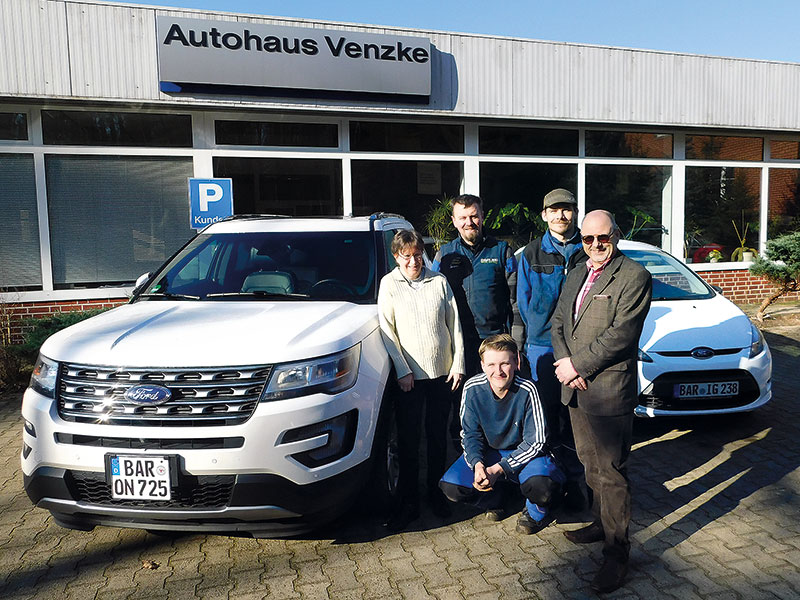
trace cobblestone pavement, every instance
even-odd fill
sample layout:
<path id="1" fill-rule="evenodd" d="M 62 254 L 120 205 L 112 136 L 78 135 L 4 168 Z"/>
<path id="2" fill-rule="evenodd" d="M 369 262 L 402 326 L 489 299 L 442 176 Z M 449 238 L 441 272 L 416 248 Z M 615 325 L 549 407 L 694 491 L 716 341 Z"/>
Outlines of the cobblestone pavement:
<path id="1" fill-rule="evenodd" d="M 0 404 L 0 598 L 58 598 L 69 599 L 120 598 L 268 598 L 273 599 L 440 598 L 530 598 L 551 599 L 592 597 L 589 583 L 599 564 L 599 544 L 583 547 L 570 544 L 561 533 L 581 519 L 560 519 L 537 535 L 525 536 L 515 533 L 516 515 L 495 524 L 462 509 L 444 524 L 425 511 L 415 530 L 387 536 L 379 524 L 352 514 L 324 531 L 302 539 L 264 540 L 208 535 L 163 537 L 137 530 L 100 527 L 91 532 L 70 531 L 57 526 L 46 511 L 32 507 L 23 491 L 19 457 L 21 423 L 16 398 Z M 768 335 L 774 358 L 774 402 L 753 414 L 726 418 L 637 421 L 631 474 L 634 486 L 631 570 L 627 584 L 608 598 L 748 599 L 800 597 L 800 427 L 798 398 L 790 380 L 800 365 L 800 344 L 782 335 Z"/>

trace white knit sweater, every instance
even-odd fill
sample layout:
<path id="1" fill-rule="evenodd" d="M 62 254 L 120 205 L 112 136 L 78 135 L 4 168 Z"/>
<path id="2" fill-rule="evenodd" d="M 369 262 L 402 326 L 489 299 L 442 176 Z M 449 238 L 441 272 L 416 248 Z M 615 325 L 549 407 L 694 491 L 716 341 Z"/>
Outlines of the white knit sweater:
<path id="1" fill-rule="evenodd" d="M 381 279 L 378 297 L 379 318 L 383 341 L 395 367 L 398 379 L 412 373 L 415 379 L 431 379 L 450 374 L 465 373 L 463 338 L 454 296 L 444 276 L 425 268 L 421 276 L 422 285 L 415 290 L 397 267 Z"/>

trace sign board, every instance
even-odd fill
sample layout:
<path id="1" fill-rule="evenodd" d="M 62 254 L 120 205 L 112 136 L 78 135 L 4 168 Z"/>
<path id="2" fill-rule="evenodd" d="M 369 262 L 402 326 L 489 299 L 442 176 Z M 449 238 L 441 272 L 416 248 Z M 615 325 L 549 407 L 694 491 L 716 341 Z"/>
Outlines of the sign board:
<path id="1" fill-rule="evenodd" d="M 281 26 L 244 22 L 182 18 L 159 15 L 157 19 L 157 33 L 159 76 L 162 85 L 173 83 L 337 91 L 429 96 L 431 91 L 431 46 L 429 38 L 349 31 Z"/>
<path id="2" fill-rule="evenodd" d="M 209 179 L 189 178 L 190 216 L 190 226 L 194 229 L 201 229 L 211 224 L 233 215 L 233 203 L 232 178 L 213 178 Z"/>

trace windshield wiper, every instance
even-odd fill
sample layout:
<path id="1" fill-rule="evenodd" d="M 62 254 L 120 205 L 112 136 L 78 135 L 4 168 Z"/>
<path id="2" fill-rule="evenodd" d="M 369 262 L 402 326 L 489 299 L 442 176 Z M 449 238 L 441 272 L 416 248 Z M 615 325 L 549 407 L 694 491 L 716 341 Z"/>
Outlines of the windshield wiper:
<path id="1" fill-rule="evenodd" d="M 205 299 L 217 298 L 240 297 L 263 298 L 301 298 L 305 299 L 309 297 L 307 294 L 291 293 L 268 292 L 259 290 L 255 290 L 250 292 L 232 292 L 216 293 L 206 294 Z"/>
<path id="2" fill-rule="evenodd" d="M 137 298 L 156 298 L 171 299 L 196 300 L 200 300 L 200 296 L 188 295 L 184 294 L 164 293 L 148 293 L 146 294 L 140 294 Z"/>

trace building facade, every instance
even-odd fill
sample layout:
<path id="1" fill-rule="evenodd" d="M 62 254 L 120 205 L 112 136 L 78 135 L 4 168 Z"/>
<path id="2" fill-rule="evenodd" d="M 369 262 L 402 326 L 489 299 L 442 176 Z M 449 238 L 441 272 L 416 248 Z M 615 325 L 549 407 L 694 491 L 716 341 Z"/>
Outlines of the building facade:
<path id="1" fill-rule="evenodd" d="M 188 178 L 231 178 L 235 212 L 298 215 L 364 215 L 379 211 L 401 213 L 424 231 L 426 213 L 441 199 L 463 193 L 479 193 L 489 211 L 521 203 L 535 218 L 527 223 L 501 222 L 497 232 L 521 243 L 538 233 L 536 220 L 544 193 L 558 186 L 575 191 L 581 213 L 600 207 L 612 210 L 627 237 L 659 246 L 685 261 L 734 300 L 758 300 L 766 284 L 747 275 L 749 252 L 763 252 L 768 239 L 797 229 L 800 215 L 800 64 L 724 58 L 498 37 L 117 4 L 90 0 L 2 0 L 0 25 L 5 51 L 0 56 L 0 300 L 29 315 L 89 306 L 107 306 L 124 301 L 137 277 L 157 267 L 196 233 L 189 225 Z"/>

